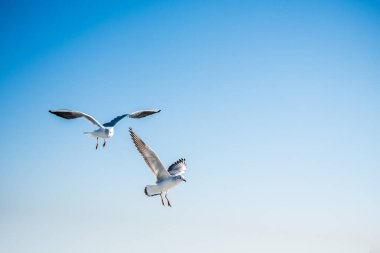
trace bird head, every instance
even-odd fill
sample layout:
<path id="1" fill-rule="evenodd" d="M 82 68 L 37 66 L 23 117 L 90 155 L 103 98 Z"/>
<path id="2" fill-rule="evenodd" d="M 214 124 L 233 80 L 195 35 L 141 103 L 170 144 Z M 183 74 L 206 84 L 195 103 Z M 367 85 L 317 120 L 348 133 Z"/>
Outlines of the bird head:
<path id="1" fill-rule="evenodd" d="M 179 174 L 178 179 L 183 181 L 186 182 L 187 182 L 185 177 L 181 175 L 180 176 Z"/>
<path id="2" fill-rule="evenodd" d="M 113 128 L 107 128 L 106 127 L 105 132 L 107 135 L 107 136 L 112 137 L 114 135 L 114 131 Z"/>

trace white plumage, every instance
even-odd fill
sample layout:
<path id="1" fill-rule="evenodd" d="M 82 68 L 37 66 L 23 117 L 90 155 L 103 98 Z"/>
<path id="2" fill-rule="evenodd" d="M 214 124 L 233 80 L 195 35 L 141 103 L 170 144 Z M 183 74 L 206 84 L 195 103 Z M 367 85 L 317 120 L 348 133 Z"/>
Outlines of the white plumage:
<path id="1" fill-rule="evenodd" d="M 186 170 L 186 163 L 185 159 L 180 159 L 174 163 L 166 170 L 159 158 L 151 148 L 147 145 L 144 142 L 141 138 L 137 136 L 135 132 L 130 128 L 129 130 L 132 139 L 137 149 L 143 157 L 148 166 L 156 177 L 156 185 L 147 185 L 144 190 L 144 191 L 147 196 L 151 196 L 160 195 L 162 203 L 162 205 L 165 205 L 162 196 L 164 192 L 168 204 L 171 208 L 171 204 L 167 196 L 168 191 L 183 181 L 186 182 L 186 179 L 182 175 Z"/>

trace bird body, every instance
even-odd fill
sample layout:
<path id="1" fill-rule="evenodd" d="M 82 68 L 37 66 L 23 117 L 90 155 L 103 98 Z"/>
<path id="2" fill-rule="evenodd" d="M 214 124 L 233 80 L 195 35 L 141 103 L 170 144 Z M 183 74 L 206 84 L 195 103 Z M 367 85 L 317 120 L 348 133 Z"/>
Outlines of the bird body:
<path id="1" fill-rule="evenodd" d="M 137 149 L 143 157 L 145 161 L 155 176 L 156 178 L 156 185 L 147 185 L 144 190 L 144 191 L 147 196 L 151 196 L 160 195 L 161 199 L 162 205 L 165 205 L 162 196 L 164 193 L 169 207 L 171 207 L 171 204 L 167 196 L 168 191 L 179 184 L 182 181 L 186 182 L 186 179 L 182 175 L 187 170 L 185 159 L 180 159 L 174 163 L 167 169 L 165 168 L 159 158 L 153 150 L 147 145 L 144 142 L 141 138 L 137 136 L 135 132 L 130 128 L 129 130 L 132 139 Z"/>
<path id="2" fill-rule="evenodd" d="M 94 131 L 90 132 L 84 132 L 84 134 L 86 134 L 96 138 L 102 138 L 104 139 L 113 137 L 114 133 L 114 127 L 107 127 L 105 128 L 100 128 Z"/>
<path id="3" fill-rule="evenodd" d="M 144 191 L 147 196 L 152 196 L 159 195 L 163 193 L 167 193 L 171 188 L 173 188 L 183 181 L 182 179 L 175 177 L 170 177 L 167 179 L 159 182 L 155 185 L 147 185 L 144 190 Z"/>

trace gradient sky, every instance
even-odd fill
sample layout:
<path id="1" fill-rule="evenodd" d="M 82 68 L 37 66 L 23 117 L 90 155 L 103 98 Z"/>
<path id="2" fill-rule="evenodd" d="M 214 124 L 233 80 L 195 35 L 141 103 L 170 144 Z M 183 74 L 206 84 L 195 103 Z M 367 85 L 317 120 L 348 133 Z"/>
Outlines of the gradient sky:
<path id="1" fill-rule="evenodd" d="M 0 252 L 27 253 L 173 252 L 358 253 L 380 250 L 380 3 L 376 1 L 114 1 L 58 1 L 5 1 L 0 2 L 0 111 L 1 115 L 0 176 Z M 173 208 L 162 208 L 159 198 L 148 198 L 143 194 L 144 185 L 154 183 L 153 176 L 133 145 L 128 134 L 128 127 L 132 127 L 143 140 L 155 150 L 167 166 L 182 156 L 188 160 L 187 183 L 180 185 L 169 193 Z M 126 119 L 117 124 L 116 133 L 105 149 L 95 150 L 95 140 L 81 134 L 96 127 L 84 120 L 66 121 L 48 113 L 48 109 L 81 109 L 105 123 L 117 115 L 141 109 L 160 108 L 162 113 L 139 120 Z"/>

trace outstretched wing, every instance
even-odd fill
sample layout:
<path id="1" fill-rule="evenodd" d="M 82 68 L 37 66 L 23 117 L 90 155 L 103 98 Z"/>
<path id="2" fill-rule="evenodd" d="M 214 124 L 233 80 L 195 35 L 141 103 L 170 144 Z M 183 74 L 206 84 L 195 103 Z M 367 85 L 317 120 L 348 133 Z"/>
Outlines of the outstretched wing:
<path id="1" fill-rule="evenodd" d="M 158 113 L 162 110 L 140 110 L 142 111 L 138 111 L 128 114 L 129 119 L 130 118 L 141 118 L 157 113 Z"/>
<path id="2" fill-rule="evenodd" d="M 168 169 L 169 174 L 173 176 L 175 176 L 179 175 L 184 174 L 187 168 L 186 165 L 186 160 L 183 158 L 181 158 L 171 165 Z"/>
<path id="3" fill-rule="evenodd" d="M 145 161 L 152 171 L 156 177 L 158 182 L 169 177 L 170 175 L 163 165 L 159 158 L 155 153 L 155 152 L 138 137 L 132 129 L 133 128 L 129 128 L 129 131 L 132 139 L 137 149 L 143 157 Z"/>
<path id="4" fill-rule="evenodd" d="M 104 126 L 100 123 L 93 117 L 92 116 L 85 113 L 79 111 L 75 111 L 63 109 L 59 110 L 49 110 L 49 112 L 63 118 L 68 119 L 73 119 L 81 117 L 84 117 L 91 122 L 96 125 L 100 127 L 100 128 L 104 128 Z"/>
<path id="5" fill-rule="evenodd" d="M 115 118 L 109 122 L 108 122 L 104 124 L 103 125 L 103 126 L 108 127 L 113 127 L 122 119 L 129 114 L 125 114 L 120 116 L 119 116 Z"/>

